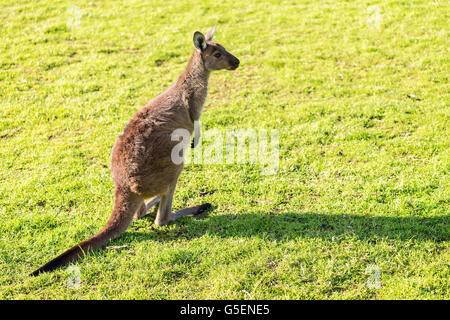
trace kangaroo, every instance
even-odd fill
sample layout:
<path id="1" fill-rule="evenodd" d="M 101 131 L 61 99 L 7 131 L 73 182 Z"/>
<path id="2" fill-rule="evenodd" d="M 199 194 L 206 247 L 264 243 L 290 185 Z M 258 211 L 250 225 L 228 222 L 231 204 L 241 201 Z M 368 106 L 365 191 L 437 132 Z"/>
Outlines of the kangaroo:
<path id="1" fill-rule="evenodd" d="M 50 271 L 66 265 L 89 252 L 100 248 L 126 231 L 133 218 L 140 218 L 146 215 L 148 210 L 159 203 L 155 224 L 162 226 L 188 215 L 195 215 L 203 212 L 212 206 L 208 203 L 187 208 L 172 212 L 172 202 L 178 178 L 183 168 L 183 163 L 175 164 L 171 158 L 171 152 L 177 141 L 172 141 L 171 134 L 174 130 L 181 128 L 189 131 L 191 135 L 194 130 L 194 122 L 199 120 L 207 94 L 208 81 L 211 71 L 224 69 L 235 70 L 239 65 L 240 61 L 219 44 L 212 41 L 217 24 L 205 36 L 200 32 L 196 31 L 193 36 L 194 51 L 185 69 L 171 87 L 155 98 L 135 114 L 118 137 L 112 149 L 110 169 L 114 183 L 114 206 L 110 217 L 103 229 L 93 236 L 71 248 L 30 274 L 35 276 L 42 272 Z M 194 143 L 200 137 L 196 129 Z M 145 199 L 151 199 L 146 205 Z"/>

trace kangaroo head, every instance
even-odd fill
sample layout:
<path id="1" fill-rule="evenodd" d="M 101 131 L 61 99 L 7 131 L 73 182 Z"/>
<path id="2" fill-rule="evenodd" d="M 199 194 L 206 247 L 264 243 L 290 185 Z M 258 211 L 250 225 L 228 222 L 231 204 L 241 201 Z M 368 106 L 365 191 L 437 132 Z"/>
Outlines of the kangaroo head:
<path id="1" fill-rule="evenodd" d="M 240 61 L 236 57 L 231 54 L 221 45 L 217 43 L 212 41 L 213 37 L 216 27 L 212 28 L 205 37 L 201 32 L 197 31 L 194 33 L 193 40 L 196 50 L 200 52 L 205 68 L 210 71 L 217 70 L 225 69 L 230 70 L 235 70 L 239 65 Z"/>

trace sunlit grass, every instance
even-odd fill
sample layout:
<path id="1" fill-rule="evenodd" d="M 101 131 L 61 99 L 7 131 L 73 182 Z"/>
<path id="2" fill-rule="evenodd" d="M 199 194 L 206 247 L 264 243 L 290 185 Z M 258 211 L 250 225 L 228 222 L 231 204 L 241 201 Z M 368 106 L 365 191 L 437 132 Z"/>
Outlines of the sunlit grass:
<path id="1" fill-rule="evenodd" d="M 384 1 L 380 2 L 316 1 L 219 1 L 1 1 L 0 10 L 0 297 L 4 299 L 200 299 L 449 299 L 449 166 L 449 7 L 445 1 Z M 234 72 L 221 71 L 211 76 L 209 94 L 202 117 L 202 129 L 279 129 L 280 167 L 276 175 L 263 175 L 256 165 L 188 165 L 181 174 L 174 201 L 175 209 L 205 202 L 213 203 L 214 209 L 199 219 L 185 218 L 164 228 L 151 225 L 155 215 L 133 222 L 126 234 L 111 244 L 126 247 L 97 251 L 74 264 L 80 269 L 80 288 L 69 288 L 66 268 L 31 279 L 27 274 L 63 251 L 101 229 L 111 212 L 114 188 L 108 167 L 110 151 L 117 136 L 136 111 L 174 82 L 192 53 L 192 33 L 197 30 L 205 32 L 218 22 L 215 39 L 241 60 L 241 67 Z M 379 287 L 369 285 L 373 270 L 380 270 Z"/>

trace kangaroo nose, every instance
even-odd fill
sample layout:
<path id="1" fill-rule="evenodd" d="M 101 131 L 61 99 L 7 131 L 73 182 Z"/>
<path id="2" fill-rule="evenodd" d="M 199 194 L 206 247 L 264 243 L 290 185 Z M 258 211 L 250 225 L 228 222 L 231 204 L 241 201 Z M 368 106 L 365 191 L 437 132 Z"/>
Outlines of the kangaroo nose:
<path id="1" fill-rule="evenodd" d="M 237 57 L 231 56 L 229 60 L 228 61 L 229 66 L 228 67 L 229 70 L 233 70 L 237 69 L 240 63 L 239 59 L 235 58 Z"/>

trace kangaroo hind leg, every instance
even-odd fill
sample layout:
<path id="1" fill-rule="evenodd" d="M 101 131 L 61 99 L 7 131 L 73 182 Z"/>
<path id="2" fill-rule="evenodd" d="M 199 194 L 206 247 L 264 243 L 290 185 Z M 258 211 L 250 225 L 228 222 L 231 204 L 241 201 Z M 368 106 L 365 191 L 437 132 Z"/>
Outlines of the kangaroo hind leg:
<path id="1" fill-rule="evenodd" d="M 190 215 L 196 215 L 201 213 L 211 208 L 211 204 L 207 203 L 182 209 L 172 213 L 172 205 L 173 197 L 175 189 L 174 185 L 167 194 L 161 196 L 160 204 L 157 215 L 155 220 L 155 224 L 162 226 L 174 221 L 182 217 Z"/>
<path id="2" fill-rule="evenodd" d="M 139 210 L 136 213 L 134 217 L 135 219 L 139 219 L 145 217 L 150 209 L 155 206 L 160 202 L 160 196 L 155 196 L 146 204 L 143 200 Z"/>
<path id="3" fill-rule="evenodd" d="M 175 185 L 169 189 L 168 193 L 164 194 L 160 196 L 160 202 L 157 214 L 155 220 L 155 224 L 162 226 L 167 224 L 171 221 L 170 216 L 171 214 L 173 197 L 175 189 Z"/>

